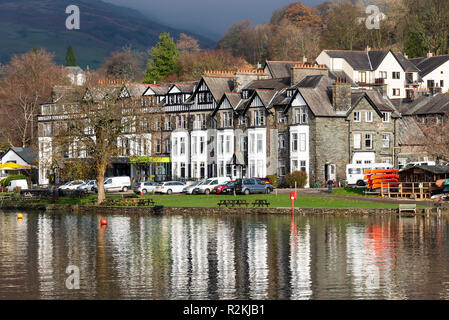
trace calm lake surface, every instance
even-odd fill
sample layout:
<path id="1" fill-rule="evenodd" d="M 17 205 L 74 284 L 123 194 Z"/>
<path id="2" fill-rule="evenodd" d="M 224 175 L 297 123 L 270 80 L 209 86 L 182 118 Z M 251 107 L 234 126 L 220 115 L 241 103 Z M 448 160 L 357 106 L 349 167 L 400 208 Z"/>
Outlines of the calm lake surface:
<path id="1" fill-rule="evenodd" d="M 414 218 L 382 217 L 351 218 L 341 217 L 314 218 L 282 216 L 128 216 L 115 215 L 107 216 L 109 226 L 102 228 L 99 224 L 100 216 L 62 213 L 24 213 L 23 222 L 16 219 L 17 212 L 0 212 L 0 299 L 416 299 L 449 299 L 449 221 L 446 217 Z M 66 287 L 68 266 L 78 266 L 80 275 L 80 289 L 70 290 Z"/>

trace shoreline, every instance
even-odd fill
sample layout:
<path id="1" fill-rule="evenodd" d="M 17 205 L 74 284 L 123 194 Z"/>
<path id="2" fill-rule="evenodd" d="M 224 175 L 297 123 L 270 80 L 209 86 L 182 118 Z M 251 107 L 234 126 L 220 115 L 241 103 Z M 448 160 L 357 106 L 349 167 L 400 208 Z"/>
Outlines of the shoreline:
<path id="1" fill-rule="evenodd" d="M 162 210 L 154 207 L 134 207 L 130 206 L 124 207 L 81 205 L 29 204 L 19 203 L 17 204 L 5 204 L 0 206 L 0 210 L 28 210 L 49 212 L 66 211 L 74 213 L 107 214 L 134 214 L 159 215 L 272 215 L 292 215 L 292 208 L 248 208 L 244 207 L 240 208 L 212 207 L 163 207 Z M 449 215 L 449 211 L 441 211 L 439 213 L 437 208 L 417 208 L 416 213 L 412 212 L 403 212 L 399 214 L 398 208 L 295 208 L 294 213 L 300 216 L 394 216 L 409 217 L 428 215 Z"/>

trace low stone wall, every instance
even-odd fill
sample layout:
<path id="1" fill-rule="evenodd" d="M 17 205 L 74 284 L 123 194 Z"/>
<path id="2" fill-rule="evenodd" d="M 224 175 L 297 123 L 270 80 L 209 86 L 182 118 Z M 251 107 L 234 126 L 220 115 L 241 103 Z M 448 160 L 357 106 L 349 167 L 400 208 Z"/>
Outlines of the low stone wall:
<path id="1" fill-rule="evenodd" d="M 249 214 L 262 215 L 272 214 L 277 215 L 291 215 L 292 212 L 290 208 L 200 208 L 174 207 L 165 207 L 161 210 L 154 207 L 112 207 L 96 206 L 74 205 L 39 205 L 23 203 L 16 203 L 0 206 L 0 209 L 17 210 L 63 211 L 70 212 L 102 214 L 126 214 L 165 215 L 245 215 Z M 399 215 L 398 209 L 387 209 L 355 208 L 342 209 L 320 208 L 295 208 L 295 215 L 306 216 L 374 216 Z M 401 216 L 412 216 L 426 214 L 437 214 L 437 210 L 435 209 L 418 209 L 416 214 L 412 212 L 401 213 Z M 449 214 L 446 210 L 443 214 Z"/>

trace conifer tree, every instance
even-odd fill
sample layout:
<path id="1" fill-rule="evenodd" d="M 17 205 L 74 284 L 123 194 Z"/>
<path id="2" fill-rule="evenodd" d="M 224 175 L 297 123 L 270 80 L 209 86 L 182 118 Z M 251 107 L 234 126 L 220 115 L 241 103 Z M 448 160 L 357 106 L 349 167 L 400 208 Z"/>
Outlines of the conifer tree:
<path id="1" fill-rule="evenodd" d="M 169 33 L 162 33 L 158 36 L 160 41 L 151 50 L 151 57 L 148 61 L 147 70 L 145 74 L 145 83 L 150 83 L 161 80 L 168 76 L 170 74 L 178 70 L 177 60 L 179 56 L 179 53 L 174 41 L 173 38 L 171 38 Z"/>
<path id="2" fill-rule="evenodd" d="M 69 45 L 66 52 L 66 66 L 77 66 L 77 63 L 75 53 L 73 47 L 70 45 Z"/>

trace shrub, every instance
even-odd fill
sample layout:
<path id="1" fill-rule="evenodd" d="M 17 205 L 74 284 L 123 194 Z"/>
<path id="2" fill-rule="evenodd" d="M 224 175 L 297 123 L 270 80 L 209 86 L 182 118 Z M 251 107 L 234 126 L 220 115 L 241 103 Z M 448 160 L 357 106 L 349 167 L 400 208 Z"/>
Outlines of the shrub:
<path id="1" fill-rule="evenodd" d="M 299 188 L 304 188 L 304 187 L 307 183 L 307 173 L 304 171 L 294 171 L 296 172 L 288 173 L 286 176 L 286 182 L 290 187 L 294 187 L 296 181 L 298 189 Z"/>
<path id="2" fill-rule="evenodd" d="M 1 186 L 3 186 L 5 187 L 9 185 L 10 181 L 17 180 L 27 180 L 27 181 L 29 185 L 29 180 L 26 176 L 21 174 L 17 174 L 17 175 L 8 176 L 8 177 L 0 181 Z"/>
<path id="3" fill-rule="evenodd" d="M 275 189 L 276 186 L 277 188 L 276 184 L 277 180 L 277 176 L 275 175 L 268 175 L 267 178 Z"/>

